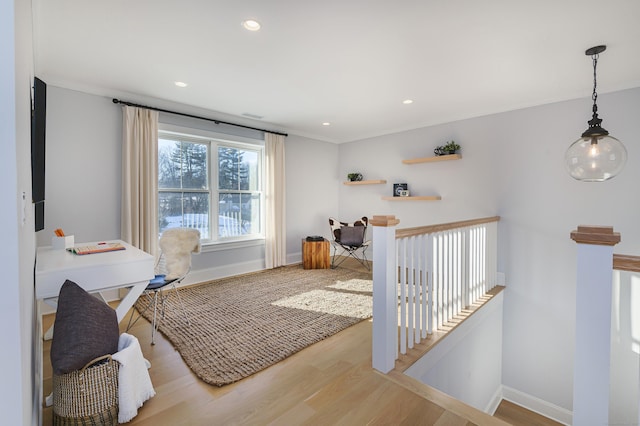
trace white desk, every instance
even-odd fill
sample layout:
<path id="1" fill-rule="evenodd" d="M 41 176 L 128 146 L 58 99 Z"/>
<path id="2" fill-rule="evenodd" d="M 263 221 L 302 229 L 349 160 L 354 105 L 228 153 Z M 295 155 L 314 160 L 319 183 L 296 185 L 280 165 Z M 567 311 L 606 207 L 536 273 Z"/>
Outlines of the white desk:
<path id="1" fill-rule="evenodd" d="M 154 275 L 155 260 L 153 256 L 122 241 L 118 240 L 113 242 L 118 242 L 125 246 L 125 250 L 83 255 L 77 255 L 64 250 L 56 250 L 51 247 L 38 247 L 36 256 L 35 279 L 35 298 L 43 301 L 56 308 L 60 289 L 67 279 L 71 280 L 90 293 L 99 293 L 106 290 L 130 287 L 129 291 L 116 308 L 117 321 L 120 322 L 142 293 Z M 40 399 L 42 399 L 42 340 L 38 337 L 35 343 L 35 349 L 39 367 L 38 373 L 40 389 Z M 37 304 L 38 330 L 42 328 L 39 304 Z M 45 334 L 44 338 L 51 338 L 52 327 Z M 51 395 L 46 400 L 46 405 L 50 407 L 52 400 Z M 96 242 L 77 244 L 81 246 L 98 244 Z M 42 409 L 40 405 L 40 419 Z"/>
<path id="2" fill-rule="evenodd" d="M 66 279 L 71 280 L 90 293 L 98 293 L 106 290 L 130 287 L 129 291 L 116 308 L 118 323 L 122 320 L 144 290 L 150 279 L 154 278 L 154 267 L 155 261 L 153 256 L 122 241 L 118 240 L 113 242 L 118 242 L 125 246 L 125 250 L 83 255 L 76 255 L 65 250 L 55 250 L 51 247 L 41 247 L 37 248 L 35 275 L 35 297 L 55 307 L 60 289 Z M 98 242 L 77 244 L 78 245 L 94 245 Z"/>

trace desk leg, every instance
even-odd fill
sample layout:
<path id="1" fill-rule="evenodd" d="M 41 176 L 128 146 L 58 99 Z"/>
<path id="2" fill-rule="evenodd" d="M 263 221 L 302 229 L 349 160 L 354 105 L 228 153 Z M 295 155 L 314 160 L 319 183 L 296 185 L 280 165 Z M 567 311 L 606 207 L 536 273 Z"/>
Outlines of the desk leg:
<path id="1" fill-rule="evenodd" d="M 143 292 L 146 288 L 149 282 L 146 281 L 133 284 L 128 293 L 122 298 L 120 303 L 116 309 L 117 319 L 118 317 L 118 322 L 122 321 L 128 312 L 133 306 Z M 152 367 L 149 361 L 145 359 L 146 367 L 148 368 Z"/>
<path id="2" fill-rule="evenodd" d="M 35 307 L 37 320 L 36 327 L 36 337 L 34 343 L 34 352 L 36 367 L 37 369 L 35 382 L 38 387 L 39 401 L 38 408 L 38 422 L 42 424 L 43 392 L 43 342 L 41 338 L 42 328 L 42 313 L 40 304 L 38 300 Z"/>
<path id="3" fill-rule="evenodd" d="M 56 297 L 54 298 L 45 299 L 42 301 L 48 305 L 54 308 L 54 311 L 57 310 L 57 306 L 58 298 Z M 45 340 L 51 340 L 53 336 L 54 325 L 52 324 L 45 332 L 43 336 L 44 341 Z M 43 315 L 39 314 L 40 321 L 42 320 L 42 316 Z"/>
<path id="4" fill-rule="evenodd" d="M 118 324 L 125 317 L 127 313 L 133 306 L 137 300 L 143 292 L 148 284 L 148 280 L 143 282 L 139 282 L 132 285 L 129 291 L 119 304 L 116 309 Z"/>

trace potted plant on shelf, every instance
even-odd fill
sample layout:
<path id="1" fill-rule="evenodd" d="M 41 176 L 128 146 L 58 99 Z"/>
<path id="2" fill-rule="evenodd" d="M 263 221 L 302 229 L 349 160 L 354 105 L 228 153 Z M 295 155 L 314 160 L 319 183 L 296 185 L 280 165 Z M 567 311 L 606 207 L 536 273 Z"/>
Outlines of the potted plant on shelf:
<path id="1" fill-rule="evenodd" d="M 349 173 L 347 176 L 348 180 L 352 182 L 358 181 L 362 181 L 363 177 L 361 173 L 355 172 L 353 173 Z"/>
<path id="2" fill-rule="evenodd" d="M 438 156 L 445 155 L 449 155 L 454 154 L 461 148 L 459 144 L 455 143 L 455 141 L 451 140 L 453 141 L 450 141 L 446 144 L 442 146 L 439 146 L 434 149 L 434 153 Z"/>

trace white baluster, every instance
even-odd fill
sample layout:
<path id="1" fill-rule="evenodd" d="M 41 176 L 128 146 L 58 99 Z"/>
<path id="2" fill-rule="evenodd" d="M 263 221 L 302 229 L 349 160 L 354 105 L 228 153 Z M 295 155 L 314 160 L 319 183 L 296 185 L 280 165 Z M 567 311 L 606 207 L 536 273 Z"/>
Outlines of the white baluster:
<path id="1" fill-rule="evenodd" d="M 398 265 L 399 269 L 400 297 L 400 354 L 406 354 L 407 344 L 407 339 L 406 335 L 407 331 L 406 321 L 407 317 L 406 315 L 407 311 L 407 299 L 406 262 L 406 238 L 397 240 L 398 247 L 399 259 Z"/>

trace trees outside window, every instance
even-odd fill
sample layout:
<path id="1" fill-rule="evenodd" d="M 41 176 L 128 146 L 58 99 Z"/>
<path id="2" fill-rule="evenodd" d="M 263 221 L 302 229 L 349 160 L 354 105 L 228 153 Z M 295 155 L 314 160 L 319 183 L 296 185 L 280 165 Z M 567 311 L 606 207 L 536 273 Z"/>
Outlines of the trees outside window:
<path id="1" fill-rule="evenodd" d="M 261 236 L 262 230 L 262 161 L 263 151 L 261 146 L 249 146 L 214 140 L 204 140 L 192 137 L 160 133 L 158 146 L 159 228 L 161 234 L 166 229 L 174 227 L 187 227 L 199 229 L 203 240 L 220 241 L 251 238 Z"/>

